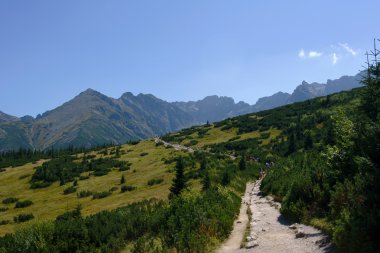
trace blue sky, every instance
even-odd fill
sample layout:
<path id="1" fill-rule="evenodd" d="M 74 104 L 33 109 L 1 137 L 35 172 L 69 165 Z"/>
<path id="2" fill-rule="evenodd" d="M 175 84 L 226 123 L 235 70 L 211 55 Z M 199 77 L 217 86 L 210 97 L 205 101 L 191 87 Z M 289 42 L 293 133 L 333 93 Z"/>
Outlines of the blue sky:
<path id="1" fill-rule="evenodd" d="M 179 101 L 196 100 L 212 94 L 231 96 L 237 101 L 242 100 L 252 104 L 260 97 L 270 95 L 278 91 L 291 92 L 302 80 L 323 82 L 345 75 L 355 75 L 361 68 L 365 60 L 364 52 L 372 47 L 373 38 L 379 38 L 378 22 L 380 1 L 370 0 L 355 1 L 345 0 L 253 1 L 195 0 L 191 1 L 159 0 L 120 1 L 76 0 L 55 1 L 3 0 L 0 4 L 0 110 L 9 114 L 20 116 L 28 114 L 33 116 L 60 105 L 87 88 L 92 88 L 117 99 L 123 92 L 148 93 L 169 101 Z"/>

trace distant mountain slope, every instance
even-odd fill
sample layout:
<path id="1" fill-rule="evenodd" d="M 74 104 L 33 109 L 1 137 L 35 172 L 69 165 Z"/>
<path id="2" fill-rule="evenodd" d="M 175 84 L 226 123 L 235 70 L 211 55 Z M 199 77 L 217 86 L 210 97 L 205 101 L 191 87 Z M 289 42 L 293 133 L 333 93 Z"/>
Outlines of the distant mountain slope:
<path id="1" fill-rule="evenodd" d="M 0 113 L 0 123 L 14 121 L 18 120 L 18 118 L 14 116 L 12 116 L 2 112 L 1 110 Z"/>
<path id="2" fill-rule="evenodd" d="M 173 104 L 179 107 L 184 111 L 188 113 L 199 123 L 206 123 L 207 121 L 214 122 L 219 121 L 225 118 L 245 114 L 253 111 L 250 105 L 244 102 L 235 103 L 234 99 L 227 97 L 221 96 L 223 97 L 215 96 L 216 95 L 206 97 L 202 100 L 186 102 L 174 102 Z"/>
<path id="3" fill-rule="evenodd" d="M 256 112 L 270 109 L 284 105 L 288 103 L 289 99 L 292 96 L 288 93 L 278 92 L 271 96 L 265 97 L 258 99 L 258 100 L 255 105 L 251 106 L 253 107 L 253 111 Z"/>
<path id="4" fill-rule="evenodd" d="M 280 106 L 297 102 L 303 101 L 317 97 L 324 96 L 337 92 L 350 90 L 361 86 L 360 80 L 362 79 L 363 72 L 362 72 L 354 76 L 342 76 L 341 78 L 333 80 L 328 80 L 326 84 L 317 83 L 315 82 L 310 84 L 303 80 L 302 84 L 296 87 L 292 94 L 284 93 L 280 92 L 268 97 L 260 98 L 254 106 L 253 104 L 253 111 L 256 112 L 263 110 L 271 109 Z"/>
<path id="5" fill-rule="evenodd" d="M 110 98 L 96 91 L 89 89 L 81 93 L 73 99 L 54 109 L 46 112 L 36 118 L 29 116 L 18 118 L 0 112 L 0 151 L 22 148 L 47 149 L 52 147 L 61 148 L 72 145 L 88 147 L 106 143 L 124 143 L 130 140 L 141 139 L 176 131 L 180 129 L 194 125 L 218 121 L 231 117 L 270 109 L 284 105 L 330 94 L 335 92 L 352 89 L 360 86 L 360 74 L 353 76 L 345 76 L 335 80 L 328 80 L 326 84 L 304 82 L 296 88 L 292 94 L 279 92 L 271 96 L 260 98 L 254 106 L 241 102 L 236 103 L 231 97 L 208 96 L 201 100 L 196 101 L 168 103 L 149 94 L 134 95 L 128 92 L 123 94 L 119 99 Z"/>
<path id="6" fill-rule="evenodd" d="M 151 95 L 142 95 L 134 96 L 130 93 L 126 93 L 119 99 L 114 99 L 106 96 L 94 90 L 88 89 L 69 101 L 53 110 L 46 112 L 34 120 L 27 118 L 22 121 L 15 123 L 10 122 L 6 125 L 0 125 L 0 131 L 3 130 L 3 134 L 0 137 L 0 149 L 7 149 L 14 146 L 9 143 L 18 142 L 21 147 L 33 147 L 37 149 L 44 149 L 52 147 L 59 148 L 71 145 L 88 147 L 106 143 L 124 143 L 130 140 L 139 139 L 175 131 L 182 128 L 195 124 L 194 119 L 175 106 Z M 22 142 L 14 137 L 11 132 L 11 127 L 22 130 L 17 136 L 24 136 L 27 141 Z"/>

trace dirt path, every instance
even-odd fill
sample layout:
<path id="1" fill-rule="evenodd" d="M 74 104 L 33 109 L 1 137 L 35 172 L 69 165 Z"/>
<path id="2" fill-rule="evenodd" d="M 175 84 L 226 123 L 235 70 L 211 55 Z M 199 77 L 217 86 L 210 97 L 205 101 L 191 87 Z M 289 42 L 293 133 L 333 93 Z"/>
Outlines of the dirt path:
<path id="1" fill-rule="evenodd" d="M 182 145 L 170 143 L 163 140 L 158 137 L 154 137 L 155 143 L 163 143 L 165 147 L 166 146 L 170 146 L 174 148 L 176 150 L 182 150 L 187 151 L 191 153 L 194 153 L 194 149 L 190 148 L 192 147 L 187 147 Z"/>
<path id="2" fill-rule="evenodd" d="M 163 143 L 165 147 L 166 146 L 170 146 L 174 148 L 176 150 L 183 150 L 192 153 L 196 152 L 195 151 L 193 148 L 184 146 L 179 144 L 171 143 L 167 142 L 163 140 L 158 137 L 155 137 L 154 139 L 155 143 Z M 219 155 L 223 155 L 228 156 L 231 160 L 235 160 L 236 158 L 235 156 L 227 154 L 219 153 Z M 201 151 L 206 152 L 213 155 L 217 155 L 208 151 L 203 150 Z M 198 149 L 196 150 L 200 150 L 202 149 Z"/>
<path id="3" fill-rule="evenodd" d="M 279 211 L 280 204 L 275 202 L 269 197 L 262 197 L 259 190 L 261 181 L 257 180 L 253 186 L 247 186 L 249 197 L 246 197 L 247 191 L 243 200 L 242 209 L 247 208 L 245 202 L 249 202 L 252 213 L 251 222 L 251 229 L 250 234 L 247 240 L 246 248 L 240 249 L 241 238 L 243 237 L 245 229 L 237 228 L 242 224 L 235 222 L 233 231 L 230 238 L 222 246 L 217 252 L 248 252 L 271 253 L 283 252 L 286 253 L 315 253 L 330 252 L 331 250 L 326 237 L 322 232 L 312 227 L 299 224 L 291 225 L 284 220 Z M 225 245 L 231 240 L 239 240 L 234 243 L 231 242 L 232 248 L 226 248 Z M 240 236 L 234 234 L 235 230 L 240 232 Z"/>
<path id="4" fill-rule="evenodd" d="M 243 241 L 243 237 L 249 221 L 248 214 L 247 215 L 248 204 L 250 200 L 250 193 L 252 192 L 254 185 L 254 183 L 250 182 L 251 183 L 247 183 L 246 190 L 244 195 L 242 199 L 242 204 L 241 206 L 239 215 L 237 219 L 234 223 L 234 227 L 227 241 L 226 240 L 217 252 L 218 253 L 225 253 L 232 252 L 236 251 L 240 249 L 241 243 Z"/>

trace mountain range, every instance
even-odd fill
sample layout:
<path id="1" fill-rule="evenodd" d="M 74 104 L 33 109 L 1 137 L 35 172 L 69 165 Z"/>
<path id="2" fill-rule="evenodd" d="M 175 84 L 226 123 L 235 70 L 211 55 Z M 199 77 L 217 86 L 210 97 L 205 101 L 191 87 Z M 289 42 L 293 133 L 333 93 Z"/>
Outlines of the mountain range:
<path id="1" fill-rule="evenodd" d="M 276 93 L 271 96 L 261 98 L 253 105 L 243 102 L 236 103 L 231 97 L 209 96 L 197 101 L 181 102 L 168 102 L 160 99 L 150 94 L 139 94 L 135 96 L 131 93 L 127 92 L 117 99 L 111 98 L 91 89 L 86 90 L 71 100 L 56 108 L 36 117 L 26 116 L 19 118 L 0 112 L 0 151 L 24 148 L 42 150 L 53 148 L 64 148 L 70 146 L 82 146 L 89 147 L 106 143 L 124 143 L 130 140 L 141 139 L 176 131 L 189 126 L 218 121 L 226 118 L 269 109 L 284 105 L 359 87 L 362 72 L 355 76 L 344 76 L 335 80 L 328 80 L 326 84 L 301 82 L 303 83 L 295 88 L 292 94 L 281 92 Z"/>

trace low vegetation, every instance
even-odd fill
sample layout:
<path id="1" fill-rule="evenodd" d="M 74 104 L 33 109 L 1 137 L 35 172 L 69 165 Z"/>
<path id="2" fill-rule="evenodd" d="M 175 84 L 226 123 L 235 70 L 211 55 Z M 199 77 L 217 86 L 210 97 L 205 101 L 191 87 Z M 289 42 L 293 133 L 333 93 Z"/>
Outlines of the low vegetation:
<path id="1" fill-rule="evenodd" d="M 33 203 L 32 201 L 28 200 L 23 200 L 25 201 L 20 201 L 16 202 L 15 208 L 24 208 L 32 205 Z"/>

